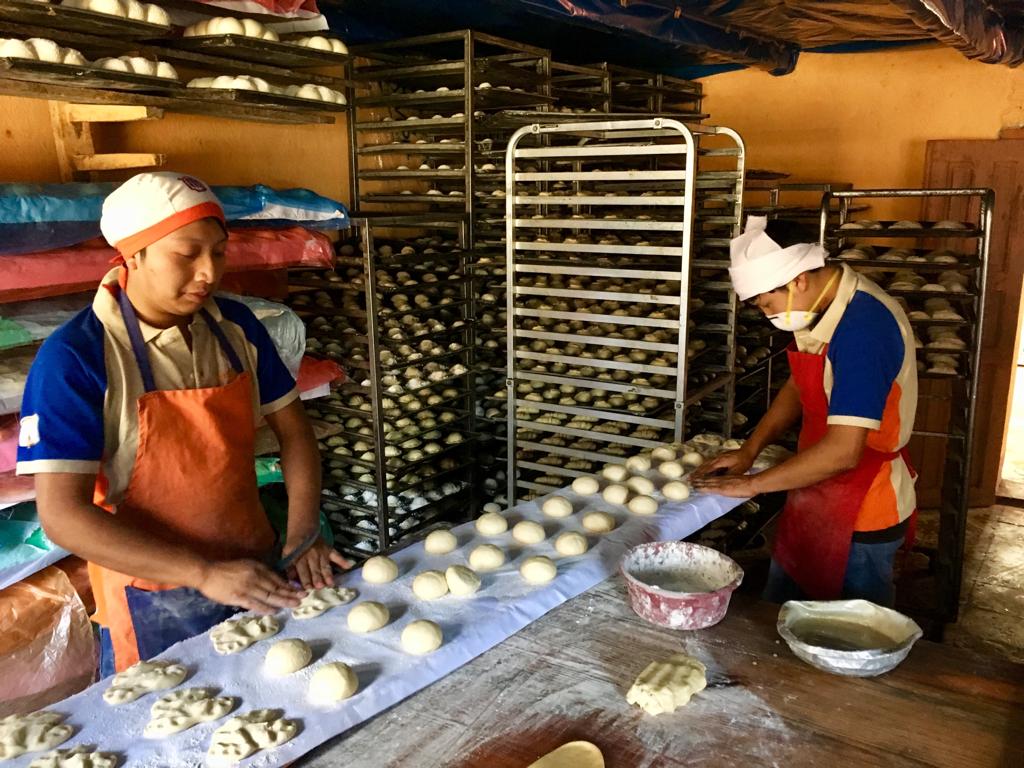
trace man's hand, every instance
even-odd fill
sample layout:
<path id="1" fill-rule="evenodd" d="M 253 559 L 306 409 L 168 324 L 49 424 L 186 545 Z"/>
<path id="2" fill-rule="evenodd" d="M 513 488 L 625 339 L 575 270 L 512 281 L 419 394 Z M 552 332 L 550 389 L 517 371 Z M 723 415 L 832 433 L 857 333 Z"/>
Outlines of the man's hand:
<path id="1" fill-rule="evenodd" d="M 264 614 L 274 613 L 281 608 L 294 608 L 300 603 L 301 592 L 293 588 L 281 577 L 265 565 L 255 560 L 241 559 L 206 563 L 196 587 L 204 596 L 216 602 Z"/>
<path id="2" fill-rule="evenodd" d="M 759 491 L 755 487 L 755 476 L 747 476 L 722 475 L 718 476 L 709 476 L 692 481 L 693 486 L 706 493 L 735 498 L 748 498 L 757 495 Z"/>
<path id="3" fill-rule="evenodd" d="M 704 463 L 691 474 L 691 478 L 695 486 L 699 486 L 703 478 L 719 473 L 728 476 L 744 475 L 754 463 L 755 458 L 750 456 L 746 451 L 740 449 L 726 452 L 711 460 Z"/>
<path id="4" fill-rule="evenodd" d="M 289 578 L 300 583 L 304 589 L 319 589 L 333 584 L 332 564 L 346 570 L 352 567 L 352 563 L 328 545 L 322 538 L 318 538 L 306 551 L 301 554 L 289 568 L 288 573 Z M 282 557 L 286 557 L 298 547 L 302 545 L 303 540 L 287 542 L 282 552 Z"/>

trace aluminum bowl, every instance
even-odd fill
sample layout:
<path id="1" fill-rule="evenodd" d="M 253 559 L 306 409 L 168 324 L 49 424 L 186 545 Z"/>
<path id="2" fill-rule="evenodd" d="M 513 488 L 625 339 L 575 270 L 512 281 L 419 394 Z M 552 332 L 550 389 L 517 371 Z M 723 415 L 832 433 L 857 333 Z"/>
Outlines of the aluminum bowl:
<path id="1" fill-rule="evenodd" d="M 790 601 L 785 603 L 779 613 L 777 625 L 778 632 L 798 658 L 823 671 L 846 676 L 867 677 L 877 676 L 891 671 L 907 657 L 912 646 L 923 635 L 920 626 L 910 618 L 898 612 L 864 600 L 837 600 L 833 601 Z M 793 630 L 808 620 L 815 621 L 820 628 L 831 624 L 838 629 L 844 625 L 855 624 L 888 638 L 893 642 L 862 650 L 843 650 L 810 641 Z"/>

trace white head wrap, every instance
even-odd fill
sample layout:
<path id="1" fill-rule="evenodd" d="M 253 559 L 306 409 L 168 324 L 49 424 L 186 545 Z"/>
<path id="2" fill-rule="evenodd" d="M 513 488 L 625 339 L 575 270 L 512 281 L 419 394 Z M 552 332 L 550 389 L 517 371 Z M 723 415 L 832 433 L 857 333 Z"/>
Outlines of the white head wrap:
<path id="1" fill-rule="evenodd" d="M 804 272 L 824 266 L 826 251 L 818 244 L 804 243 L 784 248 L 777 243 L 766 233 L 767 217 L 749 216 L 743 234 L 730 241 L 731 265 L 729 271 L 732 282 L 740 300 L 744 301 L 756 295 L 777 289 Z"/>

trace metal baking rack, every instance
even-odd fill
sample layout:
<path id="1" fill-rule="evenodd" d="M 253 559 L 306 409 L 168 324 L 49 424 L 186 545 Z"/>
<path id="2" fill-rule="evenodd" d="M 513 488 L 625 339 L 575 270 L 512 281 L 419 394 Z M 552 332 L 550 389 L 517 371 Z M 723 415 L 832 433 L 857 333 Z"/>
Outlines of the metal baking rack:
<path id="1" fill-rule="evenodd" d="M 988 189 L 886 189 L 825 192 L 821 200 L 819 240 L 834 258 L 875 276 L 885 288 L 892 283 L 886 279 L 891 273 L 913 286 L 930 285 L 948 290 L 891 290 L 891 295 L 903 302 L 919 337 L 939 328 L 939 333 L 953 330 L 963 342 L 963 349 L 953 350 L 930 348 L 919 349 L 919 409 L 912 447 L 922 448 L 925 441 L 945 447 L 942 465 L 942 490 L 939 502 L 938 550 L 926 552 L 930 557 L 929 580 L 934 588 L 917 590 L 934 598 L 933 604 L 912 607 L 934 623 L 933 633 L 940 634 L 942 625 L 956 619 L 958 613 L 975 428 L 975 402 L 977 395 L 994 193 Z M 906 222 L 850 220 L 843 205 L 838 223 L 831 219 L 832 202 L 836 199 L 848 203 L 855 200 L 867 202 L 920 200 L 924 214 L 944 208 L 958 211 L 964 219 L 953 226 L 937 226 L 935 221 Z M 960 318 L 951 322 L 933 318 L 935 304 L 926 303 L 935 299 L 946 300 Z M 947 355 L 957 363 L 955 373 L 936 374 L 931 363 L 935 354 Z M 864 259 L 848 252 L 855 246 L 869 244 L 875 257 Z M 927 259 L 937 251 L 954 255 L 947 263 Z M 934 283 L 936 271 L 945 282 Z M 960 284 L 955 293 L 948 289 Z"/>
<path id="2" fill-rule="evenodd" d="M 607 64 L 602 63 L 585 66 L 551 61 L 551 76 L 552 95 L 555 99 L 555 111 L 582 113 L 598 112 L 607 113 L 611 111 L 611 80 Z"/>
<path id="3" fill-rule="evenodd" d="M 639 115 L 674 115 L 692 122 L 707 117 L 701 113 L 703 95 L 701 83 L 638 69 L 611 64 L 606 64 L 610 82 L 610 113 L 635 113 Z"/>
<path id="4" fill-rule="evenodd" d="M 317 418 L 340 425 L 342 431 L 321 441 L 324 487 L 322 505 L 334 528 L 339 548 L 359 558 L 383 551 L 441 521 L 460 522 L 471 517 L 478 503 L 474 480 L 477 431 L 474 403 L 474 326 L 464 218 L 424 214 L 416 216 L 353 216 L 357 239 L 341 244 L 334 270 L 293 270 L 290 274 L 290 304 L 308 327 L 307 352 L 339 360 L 351 374 L 349 383 L 307 406 Z"/>

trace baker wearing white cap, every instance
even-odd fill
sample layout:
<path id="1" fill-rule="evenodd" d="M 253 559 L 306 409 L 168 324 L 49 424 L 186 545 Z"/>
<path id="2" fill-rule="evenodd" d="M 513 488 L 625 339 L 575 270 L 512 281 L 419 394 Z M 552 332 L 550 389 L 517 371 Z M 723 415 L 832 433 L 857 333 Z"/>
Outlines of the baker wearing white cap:
<path id="1" fill-rule="evenodd" d="M 204 182 L 181 173 L 144 173 L 122 184 L 104 202 L 100 229 L 124 262 L 105 276 L 90 306 L 60 328 L 43 344 L 30 371 L 23 401 L 17 471 L 34 475 L 40 520 L 52 540 L 88 561 L 101 632 L 101 668 L 106 674 L 157 654 L 179 640 L 202 632 L 242 608 L 265 612 L 296 605 L 303 594 L 271 567 L 286 555 L 297 555 L 288 573 L 308 589 L 332 583 L 331 564 L 349 565 L 319 537 L 320 465 L 316 442 L 292 379 L 264 327 L 244 304 L 214 295 L 225 269 L 228 236 L 220 203 Z M 264 418 L 278 438 L 289 501 L 287 529 L 278 540 L 258 498 L 254 464 L 254 429 Z"/>
<path id="2" fill-rule="evenodd" d="M 779 490 L 790 492 L 777 528 L 766 600 L 862 598 L 885 605 L 893 601 L 892 578 L 894 555 L 910 532 L 916 505 L 913 475 L 905 452 L 914 422 L 917 399 L 917 371 L 914 335 L 902 307 L 870 280 L 845 265 L 827 265 L 823 247 L 793 240 L 791 226 L 751 216 L 744 233 L 732 241 L 730 276 L 740 299 L 757 305 L 776 327 L 795 334 L 787 352 L 791 375 L 743 447 L 710 461 L 695 472 L 694 485 L 710 492 L 741 498 Z M 747 476 L 760 451 L 801 420 L 797 455 L 773 468 Z"/>

